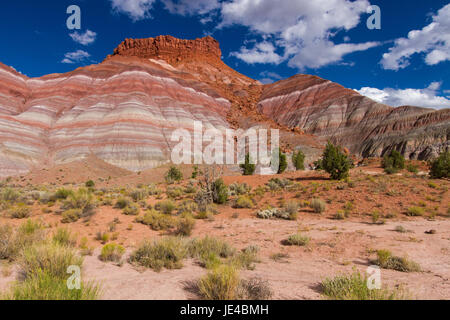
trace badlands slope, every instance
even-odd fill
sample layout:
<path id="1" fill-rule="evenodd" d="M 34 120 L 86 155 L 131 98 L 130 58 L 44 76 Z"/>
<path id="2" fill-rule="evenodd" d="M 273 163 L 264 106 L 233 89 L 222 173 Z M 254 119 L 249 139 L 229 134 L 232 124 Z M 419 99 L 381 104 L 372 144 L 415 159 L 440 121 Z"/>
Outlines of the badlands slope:
<path id="1" fill-rule="evenodd" d="M 392 148 L 397 148 L 410 158 L 427 159 L 449 145 L 450 127 L 450 110 L 434 110 L 415 107 L 393 108 L 373 101 L 335 83 L 311 75 L 299 75 L 266 86 L 237 72 L 223 63 L 219 43 L 211 37 L 193 40 L 182 40 L 167 36 L 144 39 L 126 39 L 101 64 L 80 68 L 65 74 L 53 74 L 38 78 L 29 78 L 0 63 L 0 177 L 23 174 L 37 168 L 49 167 L 81 160 L 93 155 L 109 164 L 132 171 L 141 171 L 167 163 L 174 144 L 169 140 L 175 128 L 193 129 L 194 120 L 201 120 L 205 129 L 247 128 L 254 125 L 280 129 L 283 148 L 287 151 L 300 146 L 308 150 L 310 156 L 319 154 L 321 146 L 328 138 L 345 146 L 353 153 L 364 156 L 379 156 Z"/>

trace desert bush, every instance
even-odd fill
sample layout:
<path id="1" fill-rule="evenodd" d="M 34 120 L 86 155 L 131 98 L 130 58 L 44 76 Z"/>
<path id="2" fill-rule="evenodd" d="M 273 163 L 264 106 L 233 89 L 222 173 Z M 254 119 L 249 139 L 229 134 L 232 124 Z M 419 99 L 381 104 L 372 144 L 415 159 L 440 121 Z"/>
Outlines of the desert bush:
<path id="1" fill-rule="evenodd" d="M 195 180 L 191 180 L 187 183 L 189 184 L 184 188 L 184 193 L 189 194 L 195 194 L 197 191 L 197 189 L 195 185 L 196 181 Z"/>
<path id="2" fill-rule="evenodd" d="M 26 278 L 38 274 L 39 271 L 43 271 L 52 276 L 62 279 L 67 279 L 67 269 L 69 266 L 76 265 L 81 267 L 83 259 L 77 255 L 74 249 L 70 247 L 51 242 L 47 243 L 39 243 L 24 248 L 18 261 L 19 266 L 21 271 Z"/>
<path id="3" fill-rule="evenodd" d="M 294 150 L 292 157 L 292 161 L 296 170 L 304 170 L 305 168 L 304 163 L 305 157 L 304 153 L 300 150 L 299 149 L 296 153 Z"/>
<path id="4" fill-rule="evenodd" d="M 390 291 L 386 289 L 369 289 L 367 286 L 367 278 L 362 276 L 358 271 L 350 275 L 341 275 L 333 278 L 325 279 L 321 284 L 322 293 L 330 299 L 339 300 L 392 300 L 403 299 L 403 293 L 399 290 Z"/>
<path id="5" fill-rule="evenodd" d="M 100 298 L 101 292 L 100 286 L 91 282 L 87 283 L 81 283 L 81 286 L 79 290 L 72 290 L 68 289 L 66 280 L 54 276 L 48 272 L 41 270 L 39 270 L 24 281 L 15 283 L 10 290 L 5 296 L 5 299 L 10 300 L 40 300 L 38 301 L 47 300 L 96 300 Z"/>
<path id="6" fill-rule="evenodd" d="M 170 215 L 176 208 L 176 204 L 171 200 L 164 200 L 166 201 L 162 201 L 158 202 L 155 206 L 155 209 L 161 211 L 162 213 Z"/>
<path id="7" fill-rule="evenodd" d="M 195 221 L 196 220 L 191 217 L 182 217 L 177 221 L 176 226 L 175 234 L 181 236 L 189 236 L 191 235 L 195 225 Z"/>
<path id="8" fill-rule="evenodd" d="M 238 272 L 235 267 L 228 265 L 221 265 L 214 269 L 207 274 L 198 281 L 198 285 L 199 291 L 201 295 L 204 299 L 211 300 L 235 300 L 239 298 L 239 289 L 240 281 Z"/>
<path id="9" fill-rule="evenodd" d="M 329 141 L 323 154 L 322 163 L 323 168 L 326 172 L 330 174 L 332 180 L 341 180 L 347 178 L 349 171 L 351 167 L 351 161 L 346 154 L 342 151 L 340 147 L 336 147 Z"/>
<path id="10" fill-rule="evenodd" d="M 3 189 L 0 193 L 0 200 L 8 202 L 13 203 L 19 199 L 20 195 L 20 193 L 15 190 L 11 188 L 3 188 Z"/>
<path id="11" fill-rule="evenodd" d="M 75 246 L 76 244 L 76 237 L 66 228 L 58 228 L 54 234 L 53 233 L 52 240 L 53 242 L 62 246 Z"/>
<path id="12" fill-rule="evenodd" d="M 248 280 L 243 280 L 240 282 L 241 292 L 241 298 L 248 300 L 256 300 L 260 301 L 265 300 L 269 300 L 273 297 L 273 292 L 268 281 L 256 277 L 254 277 Z"/>
<path id="13" fill-rule="evenodd" d="M 312 208 L 313 209 L 315 213 L 320 213 L 324 212 L 326 208 L 326 204 L 323 200 L 319 199 L 312 199 L 312 201 L 310 203 L 310 208 Z"/>
<path id="14" fill-rule="evenodd" d="M 194 165 L 193 168 L 193 170 L 191 176 L 192 179 L 196 179 L 199 174 L 199 169 L 198 165 Z"/>
<path id="15" fill-rule="evenodd" d="M 288 237 L 283 243 L 284 245 L 297 246 L 305 246 L 310 243 L 310 238 L 299 233 L 298 233 Z"/>
<path id="16" fill-rule="evenodd" d="M 0 225 L 0 260 L 5 259 L 11 260 L 15 260 L 18 256 L 23 248 L 29 246 L 34 243 L 38 243 L 44 240 L 45 236 L 45 232 L 43 226 L 39 223 L 32 220 L 28 220 L 22 224 L 15 230 L 11 226 L 5 225 Z"/>
<path id="17" fill-rule="evenodd" d="M 275 208 L 271 209 L 267 209 L 261 210 L 257 212 L 257 217 L 263 219 L 269 219 L 277 217 L 280 210 Z"/>
<path id="18" fill-rule="evenodd" d="M 8 216 L 15 219 L 21 219 L 28 218 L 31 214 L 31 210 L 26 204 L 22 203 L 19 203 L 9 208 L 7 212 Z"/>
<path id="19" fill-rule="evenodd" d="M 407 231 L 403 226 L 399 225 L 397 226 L 396 226 L 394 230 L 397 232 L 402 233 L 406 233 Z"/>
<path id="20" fill-rule="evenodd" d="M 229 189 L 230 195 L 235 196 L 248 194 L 251 190 L 251 187 L 249 186 L 245 183 L 234 183 L 230 185 L 229 184 Z"/>
<path id="21" fill-rule="evenodd" d="M 254 204 L 252 199 L 247 196 L 239 196 L 236 201 L 234 207 L 237 208 L 253 208 Z"/>
<path id="22" fill-rule="evenodd" d="M 197 211 L 198 210 L 198 206 L 197 205 L 194 201 L 190 200 L 185 200 L 179 204 L 177 208 L 178 214 L 191 214 Z"/>
<path id="23" fill-rule="evenodd" d="M 81 218 L 82 214 L 82 210 L 80 209 L 71 209 L 64 211 L 62 214 L 62 218 L 61 222 L 64 223 L 70 223 L 78 221 Z"/>
<path id="24" fill-rule="evenodd" d="M 158 272 L 162 270 L 162 268 L 173 269 L 179 269 L 183 267 L 182 261 L 186 257 L 187 251 L 185 243 L 181 238 L 175 237 L 167 237 L 154 242 L 145 241 L 130 255 L 130 262 L 149 268 L 151 268 Z"/>
<path id="25" fill-rule="evenodd" d="M 181 181 L 183 178 L 183 176 L 181 172 L 177 167 L 173 166 L 171 166 L 167 172 L 165 176 L 165 179 L 167 183 L 171 184 L 175 182 Z"/>
<path id="26" fill-rule="evenodd" d="M 184 193 L 184 192 L 183 188 L 176 186 L 177 187 L 170 186 L 172 187 L 168 187 L 166 193 L 169 198 L 173 199 L 180 198 Z"/>
<path id="27" fill-rule="evenodd" d="M 337 220 L 344 220 L 346 217 L 346 215 L 344 211 L 343 210 L 339 210 L 334 216 L 334 219 Z"/>
<path id="28" fill-rule="evenodd" d="M 297 201 L 293 200 L 288 200 L 284 205 L 282 209 L 288 216 L 288 219 L 291 220 L 296 220 L 298 215 L 298 211 L 300 207 L 299 203 Z"/>
<path id="29" fill-rule="evenodd" d="M 121 198 L 118 198 L 115 204 L 114 208 L 123 209 L 130 205 L 132 201 L 131 200 L 130 198 L 123 197 L 119 197 Z"/>
<path id="30" fill-rule="evenodd" d="M 430 177 L 433 179 L 450 178 L 450 151 L 446 151 L 446 152 L 441 153 L 438 158 L 434 160 L 429 163 L 430 169 Z"/>
<path id="31" fill-rule="evenodd" d="M 122 210 L 122 213 L 126 215 L 138 215 L 140 211 L 139 207 L 135 204 L 132 203 L 130 204 Z"/>
<path id="32" fill-rule="evenodd" d="M 242 164 L 240 164 L 240 168 L 242 169 L 242 174 L 246 176 L 255 174 L 254 173 L 256 168 L 255 162 L 254 164 L 253 159 L 250 158 L 250 154 L 248 152 L 245 157 L 245 162 Z"/>
<path id="33" fill-rule="evenodd" d="M 259 247 L 257 246 L 250 246 L 245 248 L 238 253 L 233 255 L 230 260 L 230 263 L 235 266 L 241 269 L 254 270 L 255 266 L 254 264 L 258 262 L 259 262 L 258 254 L 259 252 Z"/>
<path id="34" fill-rule="evenodd" d="M 225 184 L 222 178 L 215 180 L 213 184 L 213 202 L 219 204 L 223 204 L 227 202 L 229 194 L 228 188 Z"/>
<path id="35" fill-rule="evenodd" d="M 107 244 L 102 248 L 100 256 L 100 260 L 105 261 L 110 261 L 114 262 L 119 263 L 122 257 L 125 252 L 125 248 L 122 246 L 115 243 L 111 243 Z"/>
<path id="36" fill-rule="evenodd" d="M 147 212 L 141 217 L 137 217 L 135 221 L 149 226 L 151 229 L 156 231 L 165 230 L 175 227 L 176 224 L 174 218 L 168 215 L 164 214 L 161 213 L 155 210 L 152 209 Z"/>
<path id="37" fill-rule="evenodd" d="M 81 209 L 81 217 L 87 217 L 93 215 L 95 212 L 96 203 L 95 202 L 94 195 L 88 189 L 80 188 L 75 192 L 69 195 L 65 201 L 62 207 L 63 210 L 76 209 Z"/>
<path id="38" fill-rule="evenodd" d="M 201 259 L 207 257 L 213 254 L 221 258 L 229 258 L 235 254 L 236 250 L 227 243 L 219 239 L 212 237 L 206 236 L 205 238 L 199 239 L 194 239 L 189 242 L 187 248 L 188 248 L 188 252 L 191 257 Z"/>
<path id="39" fill-rule="evenodd" d="M 402 272 L 420 272 L 421 270 L 420 266 L 416 262 L 412 261 L 405 257 L 393 256 L 391 252 L 387 250 L 377 250 L 377 259 L 373 262 L 382 268 L 386 269 L 390 269 Z"/>
<path id="40" fill-rule="evenodd" d="M 147 190 L 141 188 L 137 188 L 129 192 L 129 196 L 136 202 L 143 200 L 147 197 L 148 193 Z"/>
<path id="41" fill-rule="evenodd" d="M 267 185 L 271 191 L 275 191 L 280 189 L 284 189 L 293 184 L 293 182 L 288 179 L 287 179 L 271 178 L 267 184 Z"/>
<path id="42" fill-rule="evenodd" d="M 68 189 L 63 188 L 59 188 L 55 193 L 53 197 L 56 199 L 60 199 L 63 200 L 67 199 L 68 196 L 73 193 L 73 191 Z"/>
<path id="43" fill-rule="evenodd" d="M 148 184 L 147 190 L 148 194 L 152 196 L 156 195 L 160 195 L 162 192 L 162 190 L 158 188 L 155 184 L 150 184 L 149 186 Z"/>
<path id="44" fill-rule="evenodd" d="M 89 180 L 85 183 L 85 187 L 89 188 L 93 188 L 95 186 L 95 182 L 93 180 Z"/>
<path id="45" fill-rule="evenodd" d="M 406 213 L 409 216 L 423 216 L 425 213 L 425 209 L 421 207 L 414 206 L 409 208 L 408 209 Z"/>
<path id="46" fill-rule="evenodd" d="M 14 237 L 15 235 L 12 227 L 8 225 L 0 225 L 0 260 L 6 259 L 10 259 L 16 254 L 18 249 L 14 241 Z"/>
<path id="47" fill-rule="evenodd" d="M 408 172 L 417 174 L 419 171 L 418 166 L 413 164 L 414 163 L 409 163 L 406 167 L 406 168 Z"/>
<path id="48" fill-rule="evenodd" d="M 395 173 L 405 168 L 405 160 L 401 153 L 396 150 L 392 150 L 392 151 L 384 156 L 382 162 L 382 166 L 385 170 L 386 173 L 391 174 Z"/>

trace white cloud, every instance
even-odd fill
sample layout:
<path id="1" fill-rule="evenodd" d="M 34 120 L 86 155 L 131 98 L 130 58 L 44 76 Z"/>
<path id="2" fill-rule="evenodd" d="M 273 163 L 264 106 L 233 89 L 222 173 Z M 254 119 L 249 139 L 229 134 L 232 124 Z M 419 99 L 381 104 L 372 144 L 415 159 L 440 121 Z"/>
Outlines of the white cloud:
<path id="1" fill-rule="evenodd" d="M 88 30 L 84 33 L 75 32 L 68 35 L 76 42 L 86 46 L 87 45 L 92 44 L 96 39 L 97 33 L 94 32 L 90 30 Z"/>
<path id="2" fill-rule="evenodd" d="M 60 62 L 68 64 L 72 64 L 76 63 L 81 62 L 86 59 L 90 57 L 90 54 L 87 52 L 82 50 L 78 50 L 74 52 L 69 52 L 64 55 L 64 59 Z"/>
<path id="3" fill-rule="evenodd" d="M 354 90 L 361 94 L 370 98 L 378 102 L 397 107 L 406 105 L 424 107 L 437 109 L 450 108 L 450 100 L 437 94 L 441 86 L 441 82 L 434 82 L 424 89 L 396 89 L 390 88 L 380 89 L 368 87 L 364 87 L 359 90 Z"/>
<path id="4" fill-rule="evenodd" d="M 182 15 L 202 15 L 210 13 L 210 12 L 220 8 L 219 1 L 215 0 L 162 0 L 169 12 Z"/>
<path id="5" fill-rule="evenodd" d="M 365 13 L 370 4 L 368 0 L 357 0 L 353 1 L 343 0 L 281 0 L 277 1 L 269 0 L 235 0 L 222 3 L 222 21 L 218 27 L 221 28 L 237 24 L 245 26 L 267 39 L 262 42 L 267 48 L 268 39 L 272 39 L 274 47 L 282 48 L 284 52 L 282 59 L 278 59 L 270 50 L 262 50 L 257 45 L 251 49 L 243 48 L 233 55 L 249 63 L 254 63 L 267 61 L 271 63 L 277 63 L 288 60 L 290 66 L 302 69 L 307 67 L 314 68 L 319 68 L 326 65 L 340 62 L 345 55 L 353 52 L 366 50 L 379 44 L 375 42 L 359 43 L 360 44 L 348 43 L 337 44 L 332 41 L 335 34 L 341 31 L 347 31 L 356 27 L 360 22 L 360 16 Z"/>
<path id="6" fill-rule="evenodd" d="M 110 0 L 114 11 L 120 13 L 128 15 L 133 21 L 141 20 L 150 17 L 150 11 L 153 4 L 156 0 Z"/>
<path id="7" fill-rule="evenodd" d="M 273 44 L 268 42 L 265 41 L 258 43 L 251 49 L 248 49 L 244 47 L 241 48 L 240 52 L 234 52 L 230 54 L 250 64 L 259 63 L 267 63 L 278 64 L 284 59 L 275 52 L 276 49 Z"/>
<path id="8" fill-rule="evenodd" d="M 450 3 L 441 9 L 434 15 L 430 24 L 420 30 L 414 30 L 409 32 L 407 38 L 400 38 L 395 40 L 395 44 L 388 52 L 384 54 L 381 63 L 384 69 L 393 70 L 397 70 L 405 68 L 409 65 L 409 60 L 413 55 L 423 53 L 425 54 L 425 63 L 429 65 L 435 65 L 444 61 L 450 60 Z"/>
<path id="9" fill-rule="evenodd" d="M 261 78 L 262 77 L 259 81 L 264 84 L 270 84 L 282 79 L 284 78 L 278 74 L 274 72 L 273 72 L 264 71 L 260 73 Z"/>

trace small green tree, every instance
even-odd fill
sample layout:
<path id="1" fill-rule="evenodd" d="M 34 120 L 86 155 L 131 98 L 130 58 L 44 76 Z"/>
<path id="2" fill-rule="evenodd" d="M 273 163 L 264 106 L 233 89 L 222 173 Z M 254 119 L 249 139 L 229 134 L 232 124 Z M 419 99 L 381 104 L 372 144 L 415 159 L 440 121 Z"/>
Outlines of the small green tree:
<path id="1" fill-rule="evenodd" d="M 91 188 L 95 186 L 95 182 L 92 180 L 90 180 L 86 182 L 85 185 L 87 188 Z"/>
<path id="2" fill-rule="evenodd" d="M 449 151 L 445 151 L 439 155 L 439 157 L 429 163 L 430 167 L 430 177 L 433 179 L 450 178 L 450 153 Z"/>
<path id="3" fill-rule="evenodd" d="M 395 173 L 405 168 L 405 159 L 397 150 L 393 150 L 388 154 L 386 154 L 383 158 L 382 162 L 382 166 L 385 170 L 386 173 L 390 174 Z"/>
<path id="4" fill-rule="evenodd" d="M 176 181 L 181 181 L 183 178 L 183 176 L 181 172 L 177 167 L 173 166 L 172 165 L 166 174 L 165 177 L 166 182 L 170 184 L 175 182 Z"/>
<path id="5" fill-rule="evenodd" d="M 213 199 L 214 203 L 221 204 L 223 204 L 227 202 L 229 194 L 228 188 L 221 177 L 214 182 L 213 187 Z"/>
<path id="6" fill-rule="evenodd" d="M 250 155 L 248 152 L 245 157 L 245 163 L 240 165 L 240 167 L 243 171 L 243 175 L 253 175 L 255 171 L 256 167 L 256 165 L 251 163 Z"/>
<path id="7" fill-rule="evenodd" d="M 282 153 L 280 148 L 279 153 L 279 165 L 278 174 L 282 174 L 287 168 L 288 165 L 287 160 L 286 154 Z"/>
<path id="8" fill-rule="evenodd" d="M 292 156 L 292 160 L 296 170 L 304 170 L 305 168 L 304 163 L 305 157 L 304 153 L 300 150 L 297 151 L 299 152 L 294 152 Z"/>
<path id="9" fill-rule="evenodd" d="M 199 170 L 198 165 L 194 165 L 193 170 L 191 177 L 192 179 L 196 179 L 199 173 Z"/>
<path id="10" fill-rule="evenodd" d="M 348 177 L 348 173 L 351 166 L 351 161 L 346 154 L 342 152 L 341 148 L 335 146 L 329 141 L 323 154 L 322 163 L 323 168 L 326 172 L 330 174 L 330 175 L 333 180 L 340 180 Z"/>

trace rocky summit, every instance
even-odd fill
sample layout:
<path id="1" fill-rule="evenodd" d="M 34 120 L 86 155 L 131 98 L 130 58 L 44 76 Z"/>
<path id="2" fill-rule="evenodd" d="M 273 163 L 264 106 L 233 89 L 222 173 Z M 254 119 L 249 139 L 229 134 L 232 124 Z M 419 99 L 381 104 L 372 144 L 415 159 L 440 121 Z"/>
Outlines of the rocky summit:
<path id="1" fill-rule="evenodd" d="M 365 157 L 382 155 L 393 148 L 400 150 L 405 156 L 414 159 L 428 159 L 450 145 L 450 109 L 436 110 L 410 106 L 395 108 L 376 102 L 338 84 L 310 75 L 299 75 L 268 85 L 264 85 L 237 72 L 222 62 L 219 43 L 211 37 L 193 40 L 183 40 L 168 36 L 144 39 L 126 39 L 102 63 L 81 68 L 65 74 L 52 74 L 37 78 L 29 78 L 0 63 L 0 176 L 11 176 L 25 173 L 33 169 L 78 161 L 93 155 L 115 166 L 134 171 L 149 169 L 168 162 L 174 143 L 169 140 L 174 129 L 183 128 L 192 131 L 194 121 L 202 120 L 204 128 L 215 128 L 222 131 L 228 128 L 247 128 L 255 124 L 281 129 L 282 146 L 287 150 L 302 146 L 308 150 L 319 150 L 326 140 L 332 140 L 346 147 L 354 154 Z"/>

